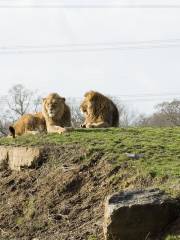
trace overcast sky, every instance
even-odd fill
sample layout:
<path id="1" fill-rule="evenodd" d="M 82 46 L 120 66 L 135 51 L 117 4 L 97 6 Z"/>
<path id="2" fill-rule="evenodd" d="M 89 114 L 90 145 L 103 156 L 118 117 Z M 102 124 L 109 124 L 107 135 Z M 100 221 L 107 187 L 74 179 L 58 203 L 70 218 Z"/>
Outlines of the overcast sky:
<path id="1" fill-rule="evenodd" d="M 101 9 L 34 9 L 10 9 L 0 8 L 0 80 L 1 84 L 0 95 L 5 94 L 9 88 L 18 83 L 24 84 L 27 88 L 34 89 L 40 89 L 40 92 L 45 95 L 50 92 L 59 92 L 61 95 L 69 97 L 82 97 L 84 92 L 91 89 L 97 90 L 105 94 L 113 95 L 117 96 L 122 95 L 131 95 L 121 99 L 127 100 L 127 104 L 140 112 L 151 112 L 154 104 L 162 100 L 170 100 L 174 97 L 180 96 L 180 45 L 175 47 L 135 49 L 122 49 L 98 51 L 51 52 L 19 53 L 4 53 L 1 47 L 32 46 L 40 46 L 68 44 L 114 43 L 115 42 L 127 42 L 180 39 L 180 8 L 174 9 L 126 9 L 122 8 L 114 9 L 105 8 Z M 139 99 L 139 94 L 164 94 L 168 94 L 158 97 L 153 101 L 148 101 L 153 98 L 148 95 L 144 101 Z M 29 4 L 34 3 L 48 3 L 48 1 L 37 1 L 25 1 Z M 8 4 L 15 3 L 20 3 L 20 1 L 11 0 L 7 0 Z M 159 3 L 177 3 L 177 1 L 159 1 Z M 73 0 L 73 4 L 85 2 Z M 104 1 L 98 3 L 111 3 L 112 1 Z M 131 1 L 122 1 L 122 3 L 132 3 Z M 88 4 L 97 2 L 90 0 Z M 168 96 L 173 93 L 178 95 Z M 0 6 L 4 3 L 0 0 Z M 152 1 L 146 3 L 154 4 Z M 133 3 L 143 3 L 137 1 Z M 120 3 L 120 0 L 114 2 Z"/>

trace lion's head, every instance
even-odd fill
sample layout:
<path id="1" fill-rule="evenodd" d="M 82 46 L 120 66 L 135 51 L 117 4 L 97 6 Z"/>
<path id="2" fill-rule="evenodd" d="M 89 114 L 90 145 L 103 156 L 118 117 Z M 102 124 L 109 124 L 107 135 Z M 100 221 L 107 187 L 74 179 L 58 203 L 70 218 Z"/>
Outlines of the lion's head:
<path id="1" fill-rule="evenodd" d="M 95 116 L 97 117 L 104 107 L 104 101 L 103 101 L 101 101 L 102 97 L 103 99 L 104 100 L 104 96 L 101 94 L 97 92 L 93 91 L 89 91 L 84 95 L 84 99 L 80 106 L 80 109 L 85 116 L 91 115 L 92 117 Z"/>
<path id="2" fill-rule="evenodd" d="M 85 93 L 83 102 L 81 103 L 80 108 L 85 117 L 85 122 L 80 126 L 83 127 L 101 127 L 114 126 L 118 126 L 119 120 L 119 115 L 118 110 L 114 103 L 113 104 L 112 100 L 102 94 L 98 92 L 92 91 L 88 91 L 90 92 Z"/>
<path id="3" fill-rule="evenodd" d="M 50 118 L 56 118 L 58 115 L 58 118 L 61 118 L 63 116 L 65 109 L 65 98 L 64 98 L 60 96 L 56 93 L 52 93 L 47 96 L 47 97 L 43 99 L 43 111 L 47 117 L 48 116 Z"/>

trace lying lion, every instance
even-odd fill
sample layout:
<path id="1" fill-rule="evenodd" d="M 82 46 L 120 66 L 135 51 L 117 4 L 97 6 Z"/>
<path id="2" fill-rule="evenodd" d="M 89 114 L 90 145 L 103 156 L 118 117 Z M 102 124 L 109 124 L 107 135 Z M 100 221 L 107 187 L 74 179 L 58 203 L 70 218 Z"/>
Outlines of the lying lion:
<path id="1" fill-rule="evenodd" d="M 42 112 L 46 122 L 47 132 L 50 133 L 54 133 L 52 132 L 59 133 L 65 132 L 72 129 L 71 126 L 71 115 L 69 106 L 65 103 L 65 98 L 61 97 L 56 93 L 51 93 L 53 94 L 49 94 L 48 97 L 44 98 L 43 101 L 43 108 Z"/>
<path id="2" fill-rule="evenodd" d="M 42 106 L 42 112 L 33 114 L 26 114 L 21 117 L 15 124 L 9 127 L 10 133 L 14 138 L 16 135 L 20 135 L 19 136 L 24 134 L 29 133 L 35 134 L 40 132 L 57 133 L 62 133 L 71 130 L 71 115 L 69 106 L 67 106 L 65 102 L 65 98 L 64 98 L 60 96 L 56 93 L 52 93 L 47 96 L 47 97 L 43 99 Z"/>
<path id="3" fill-rule="evenodd" d="M 85 121 L 81 126 L 81 127 L 86 128 L 99 128 L 114 127 L 118 127 L 119 125 L 119 113 L 117 108 L 113 101 L 108 98 L 100 93 L 94 91 L 90 91 L 86 93 L 85 93 L 83 102 L 81 103 L 80 108 L 83 113 L 85 117 Z"/>

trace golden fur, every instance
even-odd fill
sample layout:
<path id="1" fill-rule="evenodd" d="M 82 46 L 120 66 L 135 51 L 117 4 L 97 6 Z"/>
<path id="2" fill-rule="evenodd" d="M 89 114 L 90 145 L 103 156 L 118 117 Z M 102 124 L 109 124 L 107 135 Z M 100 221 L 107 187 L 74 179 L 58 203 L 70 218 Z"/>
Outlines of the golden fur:
<path id="1" fill-rule="evenodd" d="M 16 135 L 20 135 L 18 136 L 28 133 L 33 133 L 35 134 L 37 132 L 45 132 L 46 130 L 46 123 L 44 118 L 41 112 L 33 114 L 26 114 L 24 115 L 11 126 L 9 128 L 10 132 L 10 136 L 11 134 L 14 138 Z"/>
<path id="2" fill-rule="evenodd" d="M 117 108 L 113 101 L 108 98 L 100 93 L 94 91 L 90 91 L 86 93 L 85 93 L 83 102 L 81 104 L 80 108 L 82 112 L 83 112 L 85 117 L 85 121 L 81 126 L 81 127 L 88 128 L 93 128 L 98 127 L 96 128 L 103 127 L 118 127 L 119 125 L 119 113 Z"/>
<path id="3" fill-rule="evenodd" d="M 65 103 L 65 98 L 64 98 L 60 96 L 56 93 L 52 93 L 47 96 L 47 97 L 43 99 L 43 108 L 42 112 L 45 119 L 47 128 L 47 132 L 51 132 L 49 133 L 56 132 L 61 133 L 66 131 L 71 130 L 71 115 L 69 106 Z"/>
<path id="4" fill-rule="evenodd" d="M 26 114 L 21 117 L 15 124 L 9 127 L 10 133 L 14 138 L 16 135 L 20 135 L 19 136 L 24 134 L 29 133 L 35 134 L 39 132 L 46 132 L 46 131 L 50 133 L 54 132 L 59 133 L 65 132 L 71 130 L 71 115 L 69 107 L 67 106 L 65 102 L 65 98 L 61 97 L 56 93 L 52 93 L 47 96 L 47 97 L 43 99 L 42 106 L 42 112 L 33 114 Z"/>

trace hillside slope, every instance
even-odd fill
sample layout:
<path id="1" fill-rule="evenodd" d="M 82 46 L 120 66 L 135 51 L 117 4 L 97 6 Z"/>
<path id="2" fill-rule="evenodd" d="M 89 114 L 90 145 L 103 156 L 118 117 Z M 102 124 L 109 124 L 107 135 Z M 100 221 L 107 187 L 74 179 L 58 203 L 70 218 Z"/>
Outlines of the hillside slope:
<path id="1" fill-rule="evenodd" d="M 9 170 L 0 170 L 0 239 L 5 240 L 29 240 L 33 238 L 55 240 L 86 239 L 90 240 L 103 239 L 102 231 L 103 201 L 108 194 L 127 189 L 139 189 L 151 187 L 158 187 L 164 190 L 173 196 L 180 197 L 180 128 L 128 128 L 126 129 L 115 129 L 77 130 L 71 133 L 64 135 L 53 134 L 49 135 L 30 136 L 20 137 L 16 139 L 0 138 L 0 145 L 21 146 L 36 146 L 45 145 L 47 149 L 44 163 L 38 169 L 25 169 L 20 172 L 13 172 Z M 180 220 L 173 227 L 173 233 L 180 234 Z M 140 157 L 131 158 L 127 153 Z"/>

